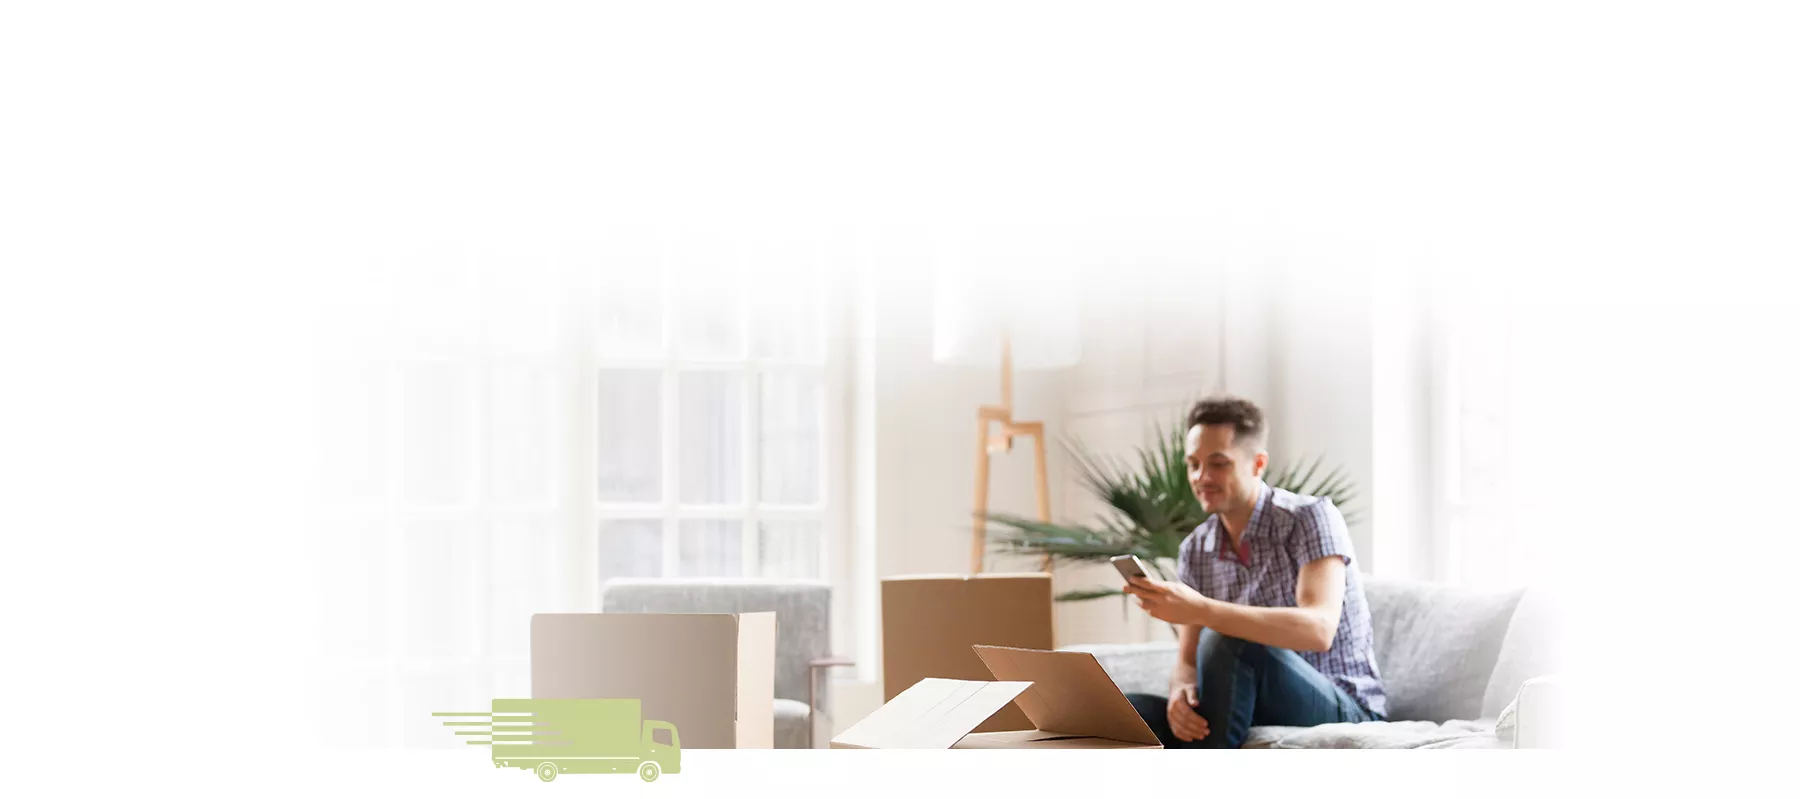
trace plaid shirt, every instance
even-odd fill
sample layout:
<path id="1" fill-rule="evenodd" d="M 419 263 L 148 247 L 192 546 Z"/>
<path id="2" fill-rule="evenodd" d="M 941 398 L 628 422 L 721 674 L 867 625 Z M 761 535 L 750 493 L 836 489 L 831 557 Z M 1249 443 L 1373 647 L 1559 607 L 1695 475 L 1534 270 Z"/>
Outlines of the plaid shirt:
<path id="1" fill-rule="evenodd" d="M 1237 604 L 1264 607 L 1295 607 L 1299 568 L 1314 560 L 1335 554 L 1346 560 L 1345 589 L 1339 623 L 1329 651 L 1296 653 L 1357 701 L 1376 718 L 1386 717 L 1386 699 L 1374 657 L 1371 617 L 1353 557 L 1353 549 L 1343 517 L 1330 500 L 1300 495 L 1258 482 L 1261 492 L 1237 551 L 1233 551 L 1218 515 L 1211 516 L 1182 541 L 1179 554 L 1179 578 L 1204 596 Z"/>

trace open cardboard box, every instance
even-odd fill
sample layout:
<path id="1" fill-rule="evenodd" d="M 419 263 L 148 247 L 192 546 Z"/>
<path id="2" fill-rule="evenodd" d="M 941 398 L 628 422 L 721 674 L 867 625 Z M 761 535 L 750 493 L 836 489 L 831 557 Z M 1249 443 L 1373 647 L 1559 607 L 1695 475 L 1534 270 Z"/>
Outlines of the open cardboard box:
<path id="1" fill-rule="evenodd" d="M 928 678 L 921 680 L 832 740 L 833 749 L 934 749 L 1045 748 L 1069 749 L 1162 748 L 1157 738 L 1091 654 L 974 645 L 975 653 L 997 681 Z M 994 713 L 1015 702 L 1032 724 L 1033 729 L 989 732 L 971 732 Z"/>
<path id="2" fill-rule="evenodd" d="M 890 701 L 925 678 L 986 681 L 991 674 L 970 647 L 977 645 L 1054 650 L 1052 576 L 1044 573 L 987 573 L 974 575 L 914 575 L 887 577 L 882 580 L 883 700 Z M 1017 704 L 1007 704 L 980 723 L 975 732 L 1031 729 L 1032 725 Z"/>
<path id="3" fill-rule="evenodd" d="M 769 612 L 730 614 L 640 613 L 539 613 L 531 618 L 531 690 L 533 698 L 639 698 L 644 718 L 670 722 L 679 730 L 682 749 L 773 748 L 775 613 Z"/>

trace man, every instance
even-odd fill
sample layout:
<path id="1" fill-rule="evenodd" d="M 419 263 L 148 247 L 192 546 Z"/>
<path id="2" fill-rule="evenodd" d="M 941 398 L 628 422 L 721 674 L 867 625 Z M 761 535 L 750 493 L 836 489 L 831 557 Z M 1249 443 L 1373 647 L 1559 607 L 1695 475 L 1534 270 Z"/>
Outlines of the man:
<path id="1" fill-rule="evenodd" d="M 1177 626 L 1180 652 L 1167 697 L 1133 694 L 1128 698 L 1166 746 L 1177 748 L 1238 748 L 1253 725 L 1301 726 L 1386 719 L 1386 700 L 1374 658 L 1370 617 L 1343 516 L 1328 499 L 1309 497 L 1266 485 L 1261 479 L 1268 464 L 1266 425 L 1260 408 L 1238 397 L 1202 399 L 1188 414 L 1185 447 L 1189 484 L 1210 516 L 1183 541 L 1179 553 L 1179 583 L 1134 577 L 1127 589 L 1151 616 Z"/>

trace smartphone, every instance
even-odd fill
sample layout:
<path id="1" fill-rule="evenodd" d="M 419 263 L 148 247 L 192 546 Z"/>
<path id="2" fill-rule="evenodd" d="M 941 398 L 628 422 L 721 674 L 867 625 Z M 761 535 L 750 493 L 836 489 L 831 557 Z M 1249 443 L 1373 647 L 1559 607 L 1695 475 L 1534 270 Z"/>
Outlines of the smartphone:
<path id="1" fill-rule="evenodd" d="M 1134 555 L 1119 555 L 1109 560 L 1127 581 L 1134 577 L 1150 579 L 1150 575 L 1143 562 Z"/>

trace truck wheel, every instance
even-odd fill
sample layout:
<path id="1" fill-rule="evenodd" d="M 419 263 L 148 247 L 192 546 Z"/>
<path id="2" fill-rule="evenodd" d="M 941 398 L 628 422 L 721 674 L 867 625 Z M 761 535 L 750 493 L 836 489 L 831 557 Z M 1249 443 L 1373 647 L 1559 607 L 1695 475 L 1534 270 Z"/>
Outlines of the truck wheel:
<path id="1" fill-rule="evenodd" d="M 538 765 L 535 770 L 536 773 L 542 781 L 549 782 L 554 780 L 558 774 L 558 770 L 556 764 L 548 762 L 543 762 Z"/>
<path id="2" fill-rule="evenodd" d="M 638 773 L 644 782 L 653 782 L 660 776 L 660 766 L 655 761 L 646 761 L 639 766 Z"/>

